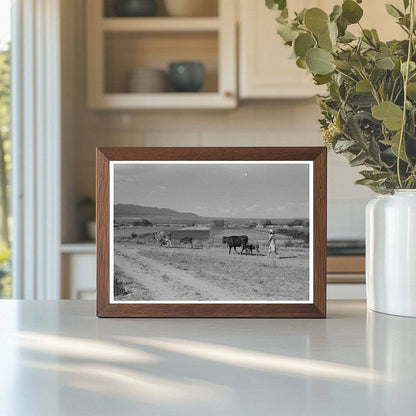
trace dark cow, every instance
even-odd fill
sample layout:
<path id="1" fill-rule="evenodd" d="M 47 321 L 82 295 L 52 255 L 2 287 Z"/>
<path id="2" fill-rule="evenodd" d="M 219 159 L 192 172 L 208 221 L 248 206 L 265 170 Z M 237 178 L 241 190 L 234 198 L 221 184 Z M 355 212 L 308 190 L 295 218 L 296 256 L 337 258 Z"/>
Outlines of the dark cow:
<path id="1" fill-rule="evenodd" d="M 260 253 L 259 247 L 259 243 L 251 243 L 246 246 L 246 252 L 249 251 L 252 256 L 254 250 L 256 250 L 256 255 L 259 255 Z"/>
<path id="2" fill-rule="evenodd" d="M 227 244 L 229 248 L 229 255 L 231 252 L 231 248 L 234 248 L 234 251 L 237 252 L 236 247 L 242 247 L 242 249 L 240 253 L 241 255 L 245 250 L 247 255 L 248 236 L 224 236 L 222 240 L 222 244 Z"/>
<path id="3" fill-rule="evenodd" d="M 192 248 L 193 240 L 193 238 L 191 237 L 184 237 L 180 239 L 180 243 L 183 244 L 190 244 Z"/>

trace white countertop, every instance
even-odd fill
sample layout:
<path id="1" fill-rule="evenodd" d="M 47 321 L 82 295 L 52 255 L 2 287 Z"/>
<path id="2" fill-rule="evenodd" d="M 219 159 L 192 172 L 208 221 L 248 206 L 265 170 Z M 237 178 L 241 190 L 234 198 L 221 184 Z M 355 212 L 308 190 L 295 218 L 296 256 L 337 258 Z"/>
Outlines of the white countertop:
<path id="1" fill-rule="evenodd" d="M 162 416 L 209 415 L 223 416 L 262 415 L 328 415 L 369 416 L 416 415 L 416 320 L 367 312 L 363 301 L 330 301 L 328 320 L 202 319 L 95 319 L 95 303 L 86 301 L 31 302 L 25 301 L 0 301 L 0 415 L 4 416 L 131 415 Z"/>

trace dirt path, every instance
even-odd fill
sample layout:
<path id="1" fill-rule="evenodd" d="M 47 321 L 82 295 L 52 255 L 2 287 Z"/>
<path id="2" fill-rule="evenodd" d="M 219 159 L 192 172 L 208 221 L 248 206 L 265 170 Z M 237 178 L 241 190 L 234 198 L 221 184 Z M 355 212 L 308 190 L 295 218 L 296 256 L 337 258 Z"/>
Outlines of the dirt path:
<path id="1" fill-rule="evenodd" d="M 233 298 L 233 293 L 226 294 L 223 288 L 217 286 L 201 280 L 186 271 L 170 266 L 162 264 L 145 256 L 139 254 L 137 249 L 131 249 L 125 248 L 122 253 L 116 249 L 114 259 L 115 263 L 123 272 L 127 276 L 133 280 L 140 280 L 140 285 L 146 288 L 147 291 L 151 292 L 153 299 L 164 300 L 217 300 L 228 296 L 229 300 Z"/>

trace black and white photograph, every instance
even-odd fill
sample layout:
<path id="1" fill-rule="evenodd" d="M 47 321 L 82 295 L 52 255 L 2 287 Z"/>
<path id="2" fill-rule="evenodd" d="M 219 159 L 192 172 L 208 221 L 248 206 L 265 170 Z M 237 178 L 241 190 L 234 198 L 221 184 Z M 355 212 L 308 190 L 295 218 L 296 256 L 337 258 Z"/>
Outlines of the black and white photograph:
<path id="1" fill-rule="evenodd" d="M 110 162 L 110 219 L 113 226 L 110 232 L 110 303 L 163 302 L 225 302 L 306 303 L 313 301 L 313 257 L 311 251 L 312 231 L 312 163 L 285 161 L 261 162 Z"/>

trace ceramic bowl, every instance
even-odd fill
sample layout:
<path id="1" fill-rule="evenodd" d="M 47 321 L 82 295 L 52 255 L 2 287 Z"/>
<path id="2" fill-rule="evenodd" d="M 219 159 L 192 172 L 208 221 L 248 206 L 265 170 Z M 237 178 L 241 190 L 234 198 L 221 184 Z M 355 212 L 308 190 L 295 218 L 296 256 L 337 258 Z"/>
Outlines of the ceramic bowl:
<path id="1" fill-rule="evenodd" d="M 148 17 L 157 15 L 158 4 L 158 0 L 117 0 L 115 4 L 115 12 L 116 16 L 123 17 Z"/>
<path id="2" fill-rule="evenodd" d="M 205 78 L 205 68 L 203 63 L 197 62 L 174 62 L 169 65 L 169 80 L 172 87 L 176 92 L 198 92 L 201 88 L 204 82 Z"/>
<path id="3" fill-rule="evenodd" d="M 165 71 L 158 69 L 143 68 L 139 68 L 130 72 L 128 79 L 128 91 L 135 93 L 159 93 L 167 91 L 167 76 Z"/>

